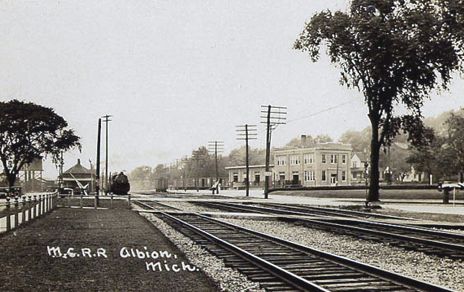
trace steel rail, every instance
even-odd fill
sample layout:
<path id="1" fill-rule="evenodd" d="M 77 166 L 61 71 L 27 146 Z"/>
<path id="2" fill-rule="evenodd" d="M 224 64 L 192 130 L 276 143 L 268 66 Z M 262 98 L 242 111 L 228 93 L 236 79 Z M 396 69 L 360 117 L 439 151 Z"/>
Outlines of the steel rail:
<path id="1" fill-rule="evenodd" d="M 420 281 L 409 277 L 385 270 L 366 264 L 362 263 L 340 256 L 328 253 L 277 237 L 266 234 L 233 224 L 220 221 L 201 215 L 191 213 L 189 215 L 197 217 L 210 222 L 231 228 L 236 231 L 239 230 L 252 235 L 286 246 L 298 251 L 308 253 L 319 257 L 340 265 L 362 272 L 366 274 L 405 287 L 419 290 L 420 291 L 452 291 L 447 288 Z M 200 231 L 200 228 L 187 223 L 195 228 L 193 229 Z M 166 213 L 161 213 L 171 217 L 173 216 Z"/>
<path id="2" fill-rule="evenodd" d="M 307 222 L 311 224 L 315 224 L 320 225 L 333 227 L 347 230 L 356 231 L 364 235 L 371 234 L 377 235 L 381 237 L 390 239 L 393 238 L 401 240 L 408 242 L 414 242 L 422 244 L 436 247 L 453 251 L 459 251 L 464 252 L 464 245 L 457 244 L 421 238 L 388 232 L 359 227 L 336 223 L 330 222 L 321 221 L 312 219 L 306 219 L 302 218 L 296 220 L 303 222 Z"/>
<path id="3" fill-rule="evenodd" d="M 139 200 L 132 200 L 132 202 L 141 206 L 147 208 L 154 210 L 155 210 L 155 207 L 147 204 L 148 203 L 143 202 Z M 156 202 L 151 202 L 150 200 L 150 203 L 153 203 L 161 206 L 161 207 L 170 209 L 179 210 L 178 208 L 172 207 L 168 205 L 162 203 Z"/>
<path id="4" fill-rule="evenodd" d="M 162 214 L 174 221 L 177 222 L 216 243 L 230 251 L 236 255 L 268 272 L 295 288 L 305 291 L 315 291 L 326 292 L 330 291 L 303 278 L 282 268 L 251 253 L 218 237 L 211 234 L 189 223 L 164 212 Z"/>
<path id="5" fill-rule="evenodd" d="M 446 237 L 452 239 L 458 239 L 463 241 L 464 244 L 464 234 L 451 233 L 437 230 L 433 230 L 425 227 L 416 227 L 408 225 L 392 224 L 393 223 L 374 222 L 371 221 L 367 222 L 358 222 L 356 221 L 352 224 L 359 225 L 367 225 L 383 227 L 388 228 L 392 228 L 407 231 L 415 232 L 420 233 L 426 235 Z"/>
<path id="6" fill-rule="evenodd" d="M 372 228 L 381 227 L 391 228 L 393 231 L 384 231 L 361 227 L 354 226 L 350 224 L 346 224 L 322 221 L 315 219 L 310 219 L 298 218 L 297 221 L 305 222 L 322 226 L 336 228 L 340 230 L 348 230 L 357 232 L 363 235 L 371 234 L 381 238 L 385 238 L 390 239 L 394 238 L 406 242 L 411 242 L 447 250 L 452 252 L 457 251 L 463 255 L 464 251 L 464 245 L 442 241 L 435 239 L 415 237 L 411 235 L 407 235 L 395 233 L 394 234 L 394 229 L 418 233 L 418 236 L 422 235 L 427 236 L 444 237 L 452 239 L 462 239 L 464 242 L 464 236 L 459 234 L 448 233 L 440 231 L 428 230 L 425 228 L 417 228 L 410 226 L 404 226 L 396 224 L 391 224 L 368 221 L 359 222 L 359 224 L 372 226 Z M 219 208 L 223 204 L 228 208 L 246 211 L 254 210 L 260 213 L 268 213 L 289 214 L 309 216 L 309 214 L 297 211 L 278 210 L 266 207 L 250 206 L 239 206 L 234 204 L 228 203 L 208 203 Z M 357 221 L 351 222 L 356 225 Z M 437 255 L 442 253 L 436 252 Z M 292 220 L 296 220 L 293 217 Z"/>
<path id="7" fill-rule="evenodd" d="M 275 207 L 294 209 L 320 212 L 338 215 L 342 215 L 352 217 L 368 217 L 377 218 L 401 220 L 417 220 L 413 218 L 403 217 L 372 213 L 357 211 L 332 208 L 301 205 L 293 205 L 283 204 L 271 203 L 261 204 L 262 205 L 267 205 Z"/>

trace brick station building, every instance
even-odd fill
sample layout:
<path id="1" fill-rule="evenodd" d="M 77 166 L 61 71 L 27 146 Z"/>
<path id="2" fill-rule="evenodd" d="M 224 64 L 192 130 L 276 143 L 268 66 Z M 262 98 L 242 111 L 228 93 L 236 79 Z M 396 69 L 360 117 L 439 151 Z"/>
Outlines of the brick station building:
<path id="1" fill-rule="evenodd" d="M 276 186 L 294 185 L 309 186 L 331 186 L 350 185 L 351 181 L 351 165 L 352 149 L 351 145 L 338 143 L 317 143 L 313 147 L 295 148 L 285 148 L 274 150 L 274 181 Z"/>

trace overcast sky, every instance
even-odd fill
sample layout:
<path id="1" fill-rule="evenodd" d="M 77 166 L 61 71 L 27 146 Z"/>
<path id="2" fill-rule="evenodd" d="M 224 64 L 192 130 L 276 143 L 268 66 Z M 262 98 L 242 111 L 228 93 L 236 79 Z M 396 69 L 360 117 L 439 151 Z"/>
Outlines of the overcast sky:
<path id="1" fill-rule="evenodd" d="M 5 101 L 14 98 L 52 107 L 67 120 L 81 138 L 82 152 L 74 151 L 66 154 L 65 168 L 72 166 L 79 157 L 88 168 L 90 159 L 95 163 L 97 122 L 100 116 L 110 114 L 114 116 L 110 126 L 109 164 L 112 171 L 130 170 L 139 165 L 154 166 L 159 163 L 170 163 L 212 140 L 224 140 L 226 154 L 243 143 L 235 139 L 235 126 L 246 123 L 258 125 L 260 139 L 253 142 L 250 146 L 264 148 L 264 129 L 260 122 L 260 106 L 269 104 L 288 107 L 288 124 L 280 126 L 273 134 L 273 146 L 282 146 L 292 138 L 304 134 L 327 134 L 336 139 L 348 129 L 360 130 L 368 126 L 366 107 L 360 94 L 339 85 L 339 71 L 323 57 L 319 63 L 311 63 L 306 55 L 292 48 L 294 41 L 303 29 L 306 21 L 316 12 L 325 9 L 347 9 L 347 0 L 230 1 L 212 0 L 159 1 L 153 0 L 123 1 L 119 0 L 81 1 L 10 0 L 0 2 L 0 97 Z M 463 106 L 464 82 L 456 77 L 450 91 L 435 96 L 424 106 L 424 116 L 430 116 Z M 56 173 L 52 165 L 47 163 L 45 177 L 53 177 Z"/>

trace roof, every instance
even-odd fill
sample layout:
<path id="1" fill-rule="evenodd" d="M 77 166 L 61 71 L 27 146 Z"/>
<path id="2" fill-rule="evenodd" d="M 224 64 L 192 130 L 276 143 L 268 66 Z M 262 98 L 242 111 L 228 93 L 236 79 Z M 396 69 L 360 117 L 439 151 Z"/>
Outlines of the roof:
<path id="1" fill-rule="evenodd" d="M 62 173 L 65 174 L 70 173 L 75 174 L 91 174 L 92 172 L 91 170 L 86 168 L 81 165 L 80 160 L 79 158 L 77 161 L 77 164 L 73 166 L 67 170 Z"/>
<path id="2" fill-rule="evenodd" d="M 352 151 L 352 147 L 351 144 L 345 144 L 339 143 L 329 142 L 327 143 L 318 143 L 313 145 L 313 147 L 286 147 L 273 149 L 274 154 L 288 153 L 292 152 L 297 153 L 299 153 L 307 151 L 324 150 L 345 151 Z"/>
<path id="3" fill-rule="evenodd" d="M 362 161 L 368 161 L 369 159 L 369 154 L 365 152 L 358 151 L 353 153 L 353 157 L 355 155 Z"/>
<path id="4" fill-rule="evenodd" d="M 244 169 L 246 168 L 245 164 L 244 166 L 233 166 L 225 167 L 226 170 L 233 169 Z M 250 170 L 252 168 L 265 168 L 265 165 L 249 165 Z M 275 165 L 271 164 L 270 163 L 269 167 L 273 167 Z"/>

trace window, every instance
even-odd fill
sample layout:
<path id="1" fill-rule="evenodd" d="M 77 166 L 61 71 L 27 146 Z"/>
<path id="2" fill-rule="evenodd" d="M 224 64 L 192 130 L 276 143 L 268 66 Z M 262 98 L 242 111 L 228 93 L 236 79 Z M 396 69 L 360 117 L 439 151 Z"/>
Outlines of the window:
<path id="1" fill-rule="evenodd" d="M 342 181 L 346 181 L 346 172 L 344 171 L 342 171 Z"/>
<path id="2" fill-rule="evenodd" d="M 326 181 L 326 172 L 324 169 L 322 172 L 322 181 Z"/>
<path id="3" fill-rule="evenodd" d="M 304 164 L 310 164 L 314 163 L 314 154 L 310 153 L 312 154 L 304 154 Z"/>
<path id="4" fill-rule="evenodd" d="M 305 181 L 314 181 L 315 179 L 315 175 L 314 171 L 304 171 L 304 177 Z"/>
<path id="5" fill-rule="evenodd" d="M 238 173 L 233 173 L 233 182 L 238 182 Z"/>
<path id="6" fill-rule="evenodd" d="M 322 163 L 326 163 L 326 155 L 324 154 L 322 154 Z"/>
<path id="7" fill-rule="evenodd" d="M 346 162 L 346 156 L 344 153 L 342 156 L 342 163 L 345 164 Z"/>
<path id="8" fill-rule="evenodd" d="M 298 155 L 291 155 L 290 158 L 290 164 L 293 165 L 298 165 L 300 164 L 300 160 Z"/>
<path id="9" fill-rule="evenodd" d="M 358 161 L 354 160 L 352 162 L 352 167 L 355 168 L 360 167 L 358 165 Z"/>
<path id="10" fill-rule="evenodd" d="M 285 165 L 286 163 L 285 164 L 286 160 L 286 156 L 277 156 L 277 165 Z"/>
<path id="11" fill-rule="evenodd" d="M 330 163 L 335 164 L 333 163 L 337 163 L 337 155 L 335 154 L 331 154 L 330 157 Z"/>

